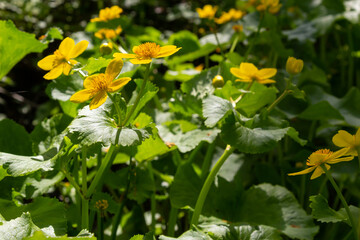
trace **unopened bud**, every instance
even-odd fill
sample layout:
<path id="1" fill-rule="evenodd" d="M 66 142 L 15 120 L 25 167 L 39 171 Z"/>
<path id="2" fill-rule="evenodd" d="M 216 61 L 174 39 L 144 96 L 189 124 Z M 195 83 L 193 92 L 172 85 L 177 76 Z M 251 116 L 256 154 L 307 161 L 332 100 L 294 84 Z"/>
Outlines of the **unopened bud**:
<path id="1" fill-rule="evenodd" d="M 213 78 L 212 83 L 212 85 L 216 88 L 220 88 L 224 86 L 224 80 L 222 76 L 221 75 L 217 75 Z"/>
<path id="2" fill-rule="evenodd" d="M 286 70 L 289 74 L 294 75 L 295 75 L 301 72 L 303 68 L 303 61 L 301 59 L 297 59 L 293 57 L 289 57 L 286 64 Z"/>
<path id="3" fill-rule="evenodd" d="M 112 53 L 113 46 L 111 42 L 107 42 L 109 43 L 105 43 L 101 44 L 100 49 L 100 53 L 103 55 L 107 55 L 111 53 Z"/>

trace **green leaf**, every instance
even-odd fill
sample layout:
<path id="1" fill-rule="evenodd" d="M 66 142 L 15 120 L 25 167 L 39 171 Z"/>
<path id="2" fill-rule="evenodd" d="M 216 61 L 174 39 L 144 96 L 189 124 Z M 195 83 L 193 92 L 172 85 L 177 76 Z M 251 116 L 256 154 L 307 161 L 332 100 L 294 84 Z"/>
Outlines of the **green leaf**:
<path id="1" fill-rule="evenodd" d="M 239 111 L 247 116 L 251 116 L 253 115 L 262 108 L 268 104 L 269 104 L 275 101 L 276 97 L 277 89 L 273 87 L 267 87 L 262 84 L 254 83 L 250 90 L 251 92 L 244 95 L 242 99 L 237 103 L 237 107 L 236 107 Z"/>
<path id="2" fill-rule="evenodd" d="M 213 142 L 220 131 L 219 129 L 215 129 L 207 130 L 197 129 L 183 133 L 182 132 L 180 126 L 176 124 L 172 124 L 169 126 L 157 126 L 159 133 L 160 137 L 162 138 L 164 142 L 170 143 L 174 143 L 178 148 L 180 152 L 184 153 L 190 151 L 196 147 L 201 141 L 206 141 L 210 143 Z"/>
<path id="3" fill-rule="evenodd" d="M 143 164 L 138 167 L 135 170 L 131 175 L 130 178 L 130 183 L 128 197 L 130 199 L 137 201 L 138 204 L 142 204 L 145 200 L 150 198 L 153 193 L 155 189 L 155 184 L 153 178 L 151 177 L 149 169 L 147 167 L 146 169 Z"/>
<path id="4" fill-rule="evenodd" d="M 307 22 L 297 26 L 297 28 L 290 30 L 283 30 L 282 33 L 289 38 L 287 39 L 290 40 L 297 40 L 301 43 L 306 43 L 304 42 L 309 41 L 314 42 L 316 36 L 317 30 L 315 27 L 313 22 Z"/>
<path id="5" fill-rule="evenodd" d="M 206 117 L 205 124 L 206 126 L 210 128 L 215 126 L 220 120 L 224 118 L 224 116 L 232 110 L 232 105 L 228 100 L 212 95 L 210 95 L 210 96 L 204 99 L 203 100 L 203 115 L 205 119 Z"/>
<path id="6" fill-rule="evenodd" d="M 311 105 L 307 108 L 301 113 L 300 112 L 299 118 L 301 118 L 309 120 L 319 120 L 332 119 L 336 119 L 343 120 L 343 116 L 340 114 L 338 110 L 331 106 L 328 102 L 324 101 L 322 101 L 315 104 Z"/>
<path id="7" fill-rule="evenodd" d="M 32 155 L 31 139 L 30 136 L 24 128 L 24 127 L 16 123 L 12 120 L 8 119 L 4 119 L 0 121 L 0 152 L 12 153 L 22 155 L 28 155 L 28 156 Z"/>
<path id="8" fill-rule="evenodd" d="M 251 129 L 241 125 L 237 122 L 235 122 L 233 117 L 226 120 L 224 125 L 222 127 L 222 138 L 224 141 L 226 143 L 237 148 L 241 152 L 253 154 L 266 152 L 270 150 L 276 146 L 277 142 L 281 140 L 286 134 L 290 133 L 290 136 L 294 136 L 294 132 L 290 127 L 273 129 L 265 129 L 259 128 Z"/>
<path id="9" fill-rule="evenodd" d="M 88 72 L 88 75 L 91 75 L 97 72 L 99 72 L 104 68 L 106 68 L 112 59 L 106 59 L 101 57 L 97 58 L 95 58 L 91 57 L 90 59 L 89 57 L 87 64 L 82 69 Z"/>
<path id="10" fill-rule="evenodd" d="M 31 177 L 27 177 L 24 183 L 26 187 L 25 191 L 26 195 L 26 197 L 33 198 L 33 199 L 40 196 L 40 195 L 51 192 L 52 188 L 58 183 L 62 181 L 65 177 L 63 173 L 55 170 L 51 173 L 46 174 L 46 178 L 43 178 L 39 179 Z"/>
<path id="11" fill-rule="evenodd" d="M 95 210 L 93 211 L 98 211 L 99 209 L 97 206 L 98 201 L 101 201 L 98 203 L 103 203 L 103 201 L 107 201 L 106 202 L 108 205 L 109 206 L 105 209 L 100 209 L 104 212 L 108 212 L 114 214 L 117 212 L 118 206 L 118 205 L 112 198 L 108 193 L 98 192 L 96 192 L 91 198 L 90 205 L 90 209 Z"/>
<path id="12" fill-rule="evenodd" d="M 209 236 L 204 233 L 198 231 L 190 230 L 188 231 L 187 231 L 177 238 L 169 237 L 168 237 L 161 235 L 159 238 L 159 240 L 171 240 L 175 239 L 182 240 L 213 240 Z"/>
<path id="13" fill-rule="evenodd" d="M 319 194 L 319 195 L 310 196 L 310 202 L 311 200 L 310 206 L 312 210 L 312 214 L 313 218 L 317 219 L 318 221 L 327 223 L 330 222 L 334 223 L 336 222 L 340 222 L 348 220 L 348 217 L 346 213 L 345 214 L 339 211 L 335 211 L 335 210 L 329 207 L 327 199 L 323 197 L 323 196 Z"/>
<path id="14" fill-rule="evenodd" d="M 14 24 L 10 19 L 6 21 L 0 21 L 0 57 L 1 66 L 0 67 L 0 79 L 8 73 L 13 67 L 18 62 L 26 55 L 30 53 L 35 52 L 39 53 L 43 51 L 48 46 L 35 39 L 35 34 L 31 34 L 18 30 Z"/>
<path id="15" fill-rule="evenodd" d="M 169 103 L 170 110 L 173 112 L 177 112 L 190 117 L 194 114 L 201 115 L 201 102 L 193 96 L 189 95 L 183 94 L 179 91 L 174 91 Z"/>
<path id="16" fill-rule="evenodd" d="M 181 51 L 180 49 L 179 54 L 183 55 L 185 54 L 192 53 L 197 50 L 200 49 L 200 44 L 197 36 L 189 31 L 185 30 L 183 30 L 172 34 L 169 38 L 168 43 L 170 45 L 174 45 L 178 47 L 181 47 Z"/>
<path id="17" fill-rule="evenodd" d="M 41 41 L 43 43 L 47 43 L 52 42 L 56 39 L 61 40 L 63 39 L 63 32 L 60 28 L 56 27 L 53 27 L 49 29 L 45 35 L 45 39 L 44 37 Z"/>
<path id="18" fill-rule="evenodd" d="M 77 74 L 73 74 L 68 76 L 62 75 L 58 78 L 51 81 L 51 82 L 46 88 L 46 92 L 48 96 L 55 100 L 68 101 L 73 94 L 78 91 L 83 89 L 83 79 Z"/>
<path id="19" fill-rule="evenodd" d="M 75 118 L 77 116 L 78 110 L 82 105 L 83 104 L 75 103 L 74 103 L 68 100 L 69 101 L 59 101 L 60 106 L 62 110 L 64 113 L 65 114 L 73 118 Z"/>
<path id="20" fill-rule="evenodd" d="M 249 189 L 246 192 L 238 212 L 239 214 L 237 217 L 239 221 L 246 222 L 258 225 L 265 225 L 273 227 L 277 229 L 289 237 L 293 238 L 311 240 L 318 231 L 318 227 L 314 225 L 310 216 L 307 216 L 305 211 L 301 207 L 291 192 L 289 192 L 286 188 L 279 186 L 275 186 L 268 184 L 260 184 Z"/>
<path id="21" fill-rule="evenodd" d="M 96 240 L 97 238 L 92 235 L 94 234 L 86 233 L 81 233 L 76 237 L 58 236 L 60 237 L 52 237 L 47 234 L 44 233 L 44 231 L 37 231 L 31 237 L 27 237 L 23 239 L 26 240 Z"/>
<path id="22" fill-rule="evenodd" d="M 0 212 L 3 217 L 8 220 L 16 218 L 20 216 L 25 212 L 30 212 L 32 220 L 37 227 L 43 228 L 51 226 L 53 227 L 57 235 L 62 235 L 66 233 L 67 223 L 64 203 L 60 202 L 56 198 L 52 198 L 38 197 L 31 203 L 24 205 L 18 207 L 11 201 L 0 200 Z"/>
<path id="23" fill-rule="evenodd" d="M 66 115 L 62 114 L 57 114 L 48 119 L 44 120 L 34 128 L 30 135 L 33 142 L 33 149 L 36 154 L 41 154 L 45 152 L 52 147 L 59 149 L 61 143 L 65 134 L 64 130 L 65 130 L 72 120 L 72 118 Z"/>
<path id="24" fill-rule="evenodd" d="M 132 239 L 129 240 L 143 240 L 144 236 L 139 234 L 137 235 L 136 235 L 130 238 Z"/>
<path id="25" fill-rule="evenodd" d="M 214 45 L 209 43 L 207 44 L 206 44 L 199 49 L 195 51 L 179 56 L 172 57 L 169 61 L 168 59 L 167 62 L 169 65 L 174 65 L 182 63 L 188 61 L 192 61 L 197 59 L 208 55 L 212 52 L 217 48 L 217 45 Z M 181 50 L 178 52 L 181 53 Z"/>
<path id="26" fill-rule="evenodd" d="M 4 239 L 12 240 L 23 239 L 30 236 L 34 234 L 34 232 L 40 230 L 33 222 L 30 217 L 30 213 L 23 213 L 21 216 L 15 219 L 8 221 L 1 222 L 0 227 L 0 236 Z"/>
<path id="27" fill-rule="evenodd" d="M 111 144 L 115 144 L 118 137 L 118 143 L 123 146 L 132 146 L 141 144 L 141 142 L 150 137 L 152 133 L 152 127 L 150 126 L 140 129 L 129 127 L 118 128 L 115 119 L 111 117 L 111 113 L 114 113 L 114 109 L 111 110 L 112 102 L 108 99 L 106 103 L 96 109 L 90 110 L 88 105 L 84 107 L 84 108 L 80 110 L 77 118 L 72 121 L 68 128 L 71 133 L 75 133 L 75 135 L 83 144 L 90 145 L 94 143 L 99 142 L 106 146 Z"/>
<path id="28" fill-rule="evenodd" d="M 49 171 L 53 170 L 54 162 L 51 158 L 56 154 L 56 150 L 52 149 L 50 151 L 38 156 L 24 156 L 16 155 L 5 153 L 0 153 L 0 163 L 7 171 L 9 175 L 16 177 L 30 174 L 38 170 Z"/>

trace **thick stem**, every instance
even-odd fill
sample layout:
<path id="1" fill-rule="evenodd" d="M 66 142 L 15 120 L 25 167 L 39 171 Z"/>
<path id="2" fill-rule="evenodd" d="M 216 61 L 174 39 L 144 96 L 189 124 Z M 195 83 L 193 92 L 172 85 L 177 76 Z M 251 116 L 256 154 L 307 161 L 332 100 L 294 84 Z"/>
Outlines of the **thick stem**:
<path id="1" fill-rule="evenodd" d="M 210 170 L 211 162 L 212 158 L 215 147 L 215 139 L 209 146 L 207 149 L 207 150 L 202 166 L 201 174 L 200 179 L 201 177 L 202 182 L 206 180 L 205 179 L 208 174 L 209 168 Z"/>
<path id="2" fill-rule="evenodd" d="M 107 93 L 107 94 L 115 106 L 116 111 L 118 116 L 118 126 L 121 127 L 121 111 L 119 106 L 116 102 L 112 95 L 109 93 Z"/>
<path id="3" fill-rule="evenodd" d="M 100 210 L 97 211 L 97 215 L 98 231 L 98 240 L 103 240 L 104 238 L 104 225 L 102 217 L 102 211 Z"/>
<path id="4" fill-rule="evenodd" d="M 103 160 L 102 164 L 101 165 L 96 174 L 94 179 L 90 185 L 85 196 L 87 197 L 85 198 L 90 198 L 94 192 L 102 177 L 107 167 L 111 162 L 112 159 L 115 159 L 111 156 L 116 152 L 116 147 L 115 145 L 111 145 L 108 152 Z"/>
<path id="5" fill-rule="evenodd" d="M 174 237 L 175 233 L 175 227 L 177 219 L 178 213 L 178 209 L 173 207 L 171 207 L 168 223 L 167 230 L 167 236 L 172 237 Z"/>
<path id="6" fill-rule="evenodd" d="M 321 167 L 325 173 L 328 179 L 331 183 L 335 190 L 337 194 L 345 209 L 353 229 L 353 233 L 356 240 L 359 240 L 357 232 L 357 228 L 356 226 L 353 218 L 348 205 L 345 199 L 338 186 L 334 180 L 331 174 L 326 168 L 324 165 L 321 165 Z"/>
<path id="7" fill-rule="evenodd" d="M 195 225 L 195 227 L 198 223 L 199 218 L 204 204 L 208 193 L 212 184 L 214 181 L 217 174 L 221 167 L 229 156 L 231 155 L 234 150 L 234 148 L 229 145 L 227 145 L 225 150 L 224 152 L 215 165 L 208 176 L 202 188 L 197 200 L 194 212 L 192 218 L 191 222 L 191 226 Z"/>
<path id="8" fill-rule="evenodd" d="M 83 147 L 82 156 L 82 167 L 81 165 L 82 171 L 82 191 L 85 196 L 87 192 L 87 162 L 86 164 L 87 151 L 86 147 Z M 89 229 L 89 199 L 85 198 L 83 198 L 82 201 L 82 229 Z"/>
<path id="9" fill-rule="evenodd" d="M 68 180 L 70 183 L 75 189 L 81 197 L 82 198 L 84 198 L 84 196 L 79 186 L 72 176 L 67 172 L 65 170 L 61 171 L 63 172 L 65 176 Z"/>
<path id="10" fill-rule="evenodd" d="M 127 126 L 126 125 L 130 119 L 136 108 L 141 98 L 147 82 L 149 73 L 150 73 L 150 64 L 147 64 L 146 67 L 144 78 L 143 82 L 140 88 L 139 92 L 131 109 L 127 115 L 123 123 L 123 126 Z"/>
<path id="11" fill-rule="evenodd" d="M 151 162 L 152 161 L 148 161 L 148 167 L 150 175 L 150 177 L 154 183 L 154 189 L 152 194 L 151 195 L 151 222 L 150 231 L 151 231 L 155 232 L 156 218 L 155 220 L 156 208 L 156 201 L 155 197 L 156 191 L 156 187 L 155 182 L 154 175 Z"/>

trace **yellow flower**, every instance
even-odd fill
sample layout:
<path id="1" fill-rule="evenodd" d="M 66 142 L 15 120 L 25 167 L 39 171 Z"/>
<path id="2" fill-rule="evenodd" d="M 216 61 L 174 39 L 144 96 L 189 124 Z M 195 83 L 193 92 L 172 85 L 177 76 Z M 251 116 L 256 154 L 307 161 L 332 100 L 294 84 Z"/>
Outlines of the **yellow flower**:
<path id="1" fill-rule="evenodd" d="M 342 148 L 348 149 L 347 154 L 354 156 L 358 156 L 357 148 L 360 148 L 360 128 L 359 128 L 356 133 L 355 135 L 352 135 L 346 131 L 342 130 L 338 131 L 338 133 L 337 134 L 333 136 L 332 140 L 335 145 L 339 147 L 344 147 Z"/>
<path id="2" fill-rule="evenodd" d="M 96 38 L 102 39 L 106 38 L 107 39 L 112 39 L 118 36 L 122 31 L 122 30 L 121 26 L 118 26 L 115 30 L 113 29 L 105 29 L 107 28 L 101 29 L 94 34 Z"/>
<path id="3" fill-rule="evenodd" d="M 260 0 L 260 4 L 258 5 L 256 9 L 259 11 L 267 11 L 272 14 L 275 14 L 280 10 L 281 4 L 279 4 L 279 0 Z"/>
<path id="4" fill-rule="evenodd" d="M 107 209 L 109 205 L 107 200 L 103 199 L 104 200 L 100 200 L 96 201 L 95 206 L 97 209 L 102 210 L 102 211 Z"/>
<path id="5" fill-rule="evenodd" d="M 120 18 L 120 15 L 123 11 L 123 9 L 117 6 L 112 6 L 111 8 L 107 8 L 100 10 L 99 16 L 98 18 L 94 18 L 89 21 L 93 22 L 106 22 L 113 19 Z"/>
<path id="6" fill-rule="evenodd" d="M 286 65 L 286 70 L 289 74 L 294 75 L 295 75 L 301 72 L 303 68 L 303 61 L 301 59 L 297 59 L 293 57 L 289 57 L 287 60 Z"/>
<path id="7" fill-rule="evenodd" d="M 278 71 L 274 68 L 265 68 L 260 70 L 255 66 L 251 63 L 241 63 L 239 68 L 231 68 L 230 71 L 233 75 L 239 78 L 240 79 L 236 79 L 236 81 L 245 82 L 250 82 L 257 81 L 257 82 L 262 84 L 275 83 L 275 81 L 269 78 L 273 77 L 276 73 Z"/>
<path id="8" fill-rule="evenodd" d="M 204 9 L 198 8 L 196 8 L 197 13 L 198 13 L 200 18 L 202 18 L 213 19 L 218 8 L 218 6 L 214 6 L 214 7 L 211 5 L 206 5 L 202 8 Z"/>
<path id="9" fill-rule="evenodd" d="M 68 76 L 73 65 L 74 65 L 78 62 L 72 59 L 75 58 L 85 51 L 89 43 L 85 40 L 81 41 L 75 45 L 74 40 L 68 37 L 61 42 L 58 50 L 55 51 L 53 55 L 49 55 L 38 62 L 38 66 L 42 69 L 50 72 L 45 75 L 44 74 L 44 78 L 48 80 L 55 79 L 63 73 Z"/>
<path id="10" fill-rule="evenodd" d="M 113 81 L 117 76 L 120 72 L 123 66 L 123 61 L 120 59 L 115 59 L 110 62 L 105 71 L 105 73 L 96 74 L 90 76 L 85 79 L 83 84 L 85 89 L 75 93 L 71 96 L 70 101 L 77 103 L 81 103 L 93 99 L 90 103 L 90 110 L 95 109 L 102 105 L 106 101 L 107 97 L 107 93 L 111 93 L 117 91 L 128 83 L 132 78 L 127 77 L 116 79 L 118 80 Z"/>
<path id="11" fill-rule="evenodd" d="M 175 53 L 182 48 L 178 48 L 174 45 L 170 45 L 162 47 L 161 47 L 155 43 L 147 42 L 146 43 L 133 47 L 132 51 L 135 53 L 133 54 L 115 53 L 113 56 L 116 58 L 131 58 L 130 62 L 134 64 L 147 64 L 151 62 L 153 58 L 157 58 L 166 57 L 171 55 Z"/>
<path id="12" fill-rule="evenodd" d="M 232 28 L 235 32 L 242 32 L 243 30 L 243 26 L 241 25 L 233 25 Z"/>
<path id="13" fill-rule="evenodd" d="M 215 22 L 218 24 L 222 24 L 231 21 L 235 21 L 240 19 L 244 16 L 244 12 L 240 11 L 242 10 L 230 9 L 229 12 L 223 12 L 220 18 L 215 18 Z"/>
<path id="14" fill-rule="evenodd" d="M 320 149 L 322 150 L 318 150 L 310 155 L 308 159 L 306 165 L 310 167 L 306 169 L 299 172 L 287 174 L 290 176 L 300 175 L 309 173 L 313 171 L 314 169 L 314 171 L 310 179 L 314 179 L 320 176 L 324 173 L 323 168 L 322 170 L 321 166 L 323 163 L 326 168 L 326 169 L 330 169 L 330 165 L 327 164 L 332 164 L 344 161 L 349 161 L 353 159 L 355 157 L 351 156 L 343 157 L 347 153 L 347 149 L 342 149 L 338 151 L 334 152 L 331 151 L 327 149 Z"/>

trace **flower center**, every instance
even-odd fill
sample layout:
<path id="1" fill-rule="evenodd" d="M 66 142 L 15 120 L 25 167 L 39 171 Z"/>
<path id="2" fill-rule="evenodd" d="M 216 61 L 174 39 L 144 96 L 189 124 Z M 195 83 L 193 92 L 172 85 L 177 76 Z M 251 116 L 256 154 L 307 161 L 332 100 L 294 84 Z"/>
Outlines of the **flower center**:
<path id="1" fill-rule="evenodd" d="M 140 45 L 135 49 L 134 53 L 135 53 L 137 58 L 144 59 L 148 59 L 152 58 L 157 57 L 159 52 L 160 52 L 160 46 L 155 43 L 146 42 L 146 43 Z"/>
<path id="2" fill-rule="evenodd" d="M 307 160 L 307 165 L 310 166 L 315 166 L 313 165 L 319 166 L 327 161 L 329 157 L 334 153 L 328 149 L 320 149 L 311 154 L 309 158 Z M 314 162 L 311 162 L 310 157 L 311 159 L 314 154 L 317 155 L 322 155 L 322 157 L 318 160 Z"/>
<path id="3" fill-rule="evenodd" d="M 107 82 L 105 74 L 99 74 L 94 80 L 94 87 L 96 90 L 97 91 L 106 91 L 108 87 L 108 82 Z"/>
<path id="4" fill-rule="evenodd" d="M 54 53 L 54 54 L 56 57 L 56 58 L 53 62 L 53 67 L 55 67 L 62 63 L 67 62 L 66 57 L 58 50 L 57 49 Z"/>

